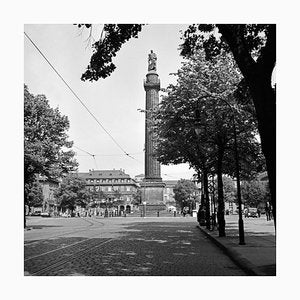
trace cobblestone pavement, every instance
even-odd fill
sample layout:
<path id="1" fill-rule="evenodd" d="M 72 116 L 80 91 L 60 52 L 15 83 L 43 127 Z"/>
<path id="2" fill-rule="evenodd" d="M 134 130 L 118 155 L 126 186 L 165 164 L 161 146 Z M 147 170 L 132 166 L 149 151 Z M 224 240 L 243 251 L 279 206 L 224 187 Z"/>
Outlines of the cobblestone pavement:
<path id="1" fill-rule="evenodd" d="M 24 266 L 25 275 L 35 275 L 68 276 L 72 275 L 91 276 L 187 276 L 214 275 L 219 276 L 230 275 L 247 275 L 239 268 L 197 229 L 197 223 L 195 218 L 180 218 L 72 218 L 68 219 L 56 218 L 32 218 L 28 220 L 28 228 L 25 232 Z"/>

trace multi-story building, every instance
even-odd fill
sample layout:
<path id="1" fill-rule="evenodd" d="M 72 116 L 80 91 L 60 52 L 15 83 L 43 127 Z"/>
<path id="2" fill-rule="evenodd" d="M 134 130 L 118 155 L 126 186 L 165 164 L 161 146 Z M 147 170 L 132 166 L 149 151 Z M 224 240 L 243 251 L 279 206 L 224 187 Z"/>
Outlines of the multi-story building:
<path id="1" fill-rule="evenodd" d="M 110 203 L 116 202 L 117 199 L 119 203 L 114 206 L 117 206 L 119 211 L 131 212 L 135 204 L 135 197 L 137 193 L 138 187 L 138 183 L 127 174 L 122 169 L 118 170 L 112 169 L 114 170 L 89 170 L 89 172 L 84 172 L 76 173 L 76 176 L 85 180 L 86 182 L 86 186 L 89 190 L 97 192 L 103 192 L 106 196 L 106 201 Z"/>

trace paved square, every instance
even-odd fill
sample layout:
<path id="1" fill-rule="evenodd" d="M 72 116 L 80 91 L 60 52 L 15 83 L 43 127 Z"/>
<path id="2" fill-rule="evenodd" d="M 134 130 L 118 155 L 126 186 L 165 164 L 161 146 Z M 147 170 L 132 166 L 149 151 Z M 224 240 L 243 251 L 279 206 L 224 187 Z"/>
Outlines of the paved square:
<path id="1" fill-rule="evenodd" d="M 195 218 L 40 218 L 28 219 L 28 226 L 30 230 L 25 230 L 25 275 L 57 275 L 68 276 L 72 275 L 93 276 L 153 276 L 216 275 L 245 275 L 245 273 L 241 270 L 199 231 Z"/>

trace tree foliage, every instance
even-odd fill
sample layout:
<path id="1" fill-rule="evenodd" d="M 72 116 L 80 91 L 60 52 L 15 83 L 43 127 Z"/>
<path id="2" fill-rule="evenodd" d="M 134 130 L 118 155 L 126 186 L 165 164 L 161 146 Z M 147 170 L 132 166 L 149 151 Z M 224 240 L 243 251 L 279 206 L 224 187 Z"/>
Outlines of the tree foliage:
<path id="1" fill-rule="evenodd" d="M 28 205 L 30 211 L 31 206 L 32 207 L 41 207 L 43 204 L 44 195 L 43 197 L 42 187 L 41 184 L 36 180 L 33 182 L 27 183 L 25 186 L 25 204 Z"/>
<path id="2" fill-rule="evenodd" d="M 66 116 L 61 115 L 58 109 L 52 109 L 49 105 L 48 101 L 44 95 L 39 95 L 35 96 L 29 93 L 27 86 L 25 84 L 24 89 L 24 200 L 24 204 L 30 204 L 33 198 L 37 199 L 35 195 L 40 194 L 35 183 L 37 176 L 45 176 L 48 178 L 56 179 L 60 176 L 73 170 L 77 167 L 77 163 L 73 158 L 75 153 L 70 150 L 64 150 L 71 147 L 72 143 L 67 140 L 68 137 L 66 132 L 69 127 L 69 122 Z M 24 213 L 24 225 L 26 228 L 26 219 Z"/>
<path id="3" fill-rule="evenodd" d="M 224 50 L 228 52 L 231 50 L 227 40 L 222 33 L 225 29 L 234 31 L 239 34 L 242 39 L 245 47 L 247 48 L 248 52 L 253 59 L 256 59 L 260 56 L 264 46 L 265 46 L 269 31 L 271 25 L 265 24 L 229 24 L 225 25 L 217 24 L 194 24 L 189 26 L 187 30 L 184 33 L 182 38 L 184 42 L 181 46 L 181 55 L 188 56 L 200 49 L 205 49 L 206 59 L 209 60 L 217 56 Z"/>
<path id="4" fill-rule="evenodd" d="M 77 167 L 77 163 L 73 158 L 74 152 L 66 149 L 72 147 L 72 142 L 68 141 L 67 131 L 69 127 L 69 122 L 66 116 L 61 115 L 58 109 L 54 109 L 50 107 L 48 101 L 44 95 L 39 95 L 35 96 L 29 93 L 28 89 L 25 85 L 24 90 L 24 176 L 25 184 L 30 184 L 35 181 L 37 175 L 45 176 L 48 178 L 56 178 L 73 170 Z"/>
<path id="5" fill-rule="evenodd" d="M 229 177 L 225 176 L 223 176 L 223 182 L 224 194 L 224 198 L 225 202 L 236 202 L 237 200 L 236 193 L 236 189 L 234 181 Z"/>
<path id="6" fill-rule="evenodd" d="M 187 161 L 196 171 L 203 173 L 203 180 L 207 224 L 209 220 L 209 204 L 207 187 L 208 183 L 207 178 L 208 174 L 217 174 L 218 186 L 218 220 L 219 224 L 220 236 L 225 236 L 224 201 L 222 174 L 236 176 L 235 143 L 235 132 L 240 153 L 246 152 L 239 160 L 243 168 L 245 176 L 254 171 L 257 154 L 260 150 L 260 146 L 256 138 L 257 131 L 256 120 L 247 108 L 251 103 L 242 104 L 237 102 L 235 98 L 235 92 L 241 79 L 241 75 L 233 60 L 231 55 L 224 51 L 211 61 L 207 62 L 203 51 L 199 51 L 187 59 L 177 74 L 177 85 L 171 85 L 166 89 L 167 95 L 163 97 L 160 105 L 154 114 L 156 122 L 153 126 L 157 140 L 156 152 L 159 162 L 176 164 Z M 198 132 L 194 133 L 196 128 Z"/>
<path id="7" fill-rule="evenodd" d="M 86 187 L 85 180 L 78 177 L 73 176 L 74 174 L 64 177 L 59 187 L 54 195 L 57 199 L 59 208 L 64 210 L 67 209 L 74 210 L 76 205 L 84 207 L 92 200 L 92 195 L 90 191 Z"/>
<path id="8" fill-rule="evenodd" d="M 142 28 L 142 24 L 104 24 L 104 25 L 100 40 L 93 44 L 93 53 L 89 64 L 85 72 L 81 78 L 83 81 L 87 80 L 92 81 L 96 81 L 100 78 L 106 78 L 114 71 L 116 67 L 112 61 L 113 58 L 120 49 L 122 45 L 132 37 L 136 38 L 138 37 L 138 33 Z M 85 26 L 88 28 L 92 26 L 91 24 L 79 24 L 78 27 Z"/>
<path id="9" fill-rule="evenodd" d="M 182 208 L 185 206 L 189 206 L 189 203 L 193 200 L 194 200 L 195 193 L 197 190 L 197 188 L 193 182 L 189 180 L 182 179 L 177 182 L 173 189 L 174 193 L 174 197 L 177 204 Z"/>
<path id="10" fill-rule="evenodd" d="M 241 185 L 242 196 L 242 200 L 245 205 L 251 207 L 258 207 L 259 203 L 264 203 L 268 201 L 270 196 L 268 187 L 265 183 L 257 180 L 252 180 L 250 181 L 243 181 Z"/>
<path id="11" fill-rule="evenodd" d="M 276 220 L 276 93 L 272 86 L 272 75 L 276 62 L 276 24 L 221 24 L 199 25 L 193 25 L 183 35 L 184 42 L 182 45 L 182 56 L 190 56 L 194 51 L 200 48 L 204 49 L 208 60 L 212 59 L 222 51 L 230 51 L 232 54 L 244 78 L 240 88 L 245 91 L 246 86 L 252 98 L 255 109 L 255 113 L 258 123 L 258 128 L 261 140 L 262 150 L 266 159 L 266 163 L 270 186 L 272 204 L 274 216 L 274 220 Z"/>
<path id="12" fill-rule="evenodd" d="M 158 160 L 165 164 L 188 163 L 197 170 L 206 168 L 215 174 L 216 168 L 216 159 L 218 148 L 223 146 L 225 170 L 227 174 L 235 175 L 235 167 L 233 151 L 233 115 L 234 113 L 240 151 L 244 153 L 240 159 L 245 175 L 254 171 L 256 158 L 260 152 L 260 146 L 255 136 L 257 132 L 256 121 L 248 110 L 249 104 L 237 104 L 234 97 L 235 91 L 240 81 L 241 76 L 230 54 L 223 53 L 210 62 L 206 61 L 202 50 L 187 59 L 177 74 L 177 85 L 171 85 L 164 91 L 168 94 L 163 97 L 159 107 L 154 113 L 156 122 L 154 126 L 157 142 L 156 153 Z M 199 136 L 195 132 L 195 126 L 200 126 Z M 231 107 L 237 108 L 233 112 Z"/>

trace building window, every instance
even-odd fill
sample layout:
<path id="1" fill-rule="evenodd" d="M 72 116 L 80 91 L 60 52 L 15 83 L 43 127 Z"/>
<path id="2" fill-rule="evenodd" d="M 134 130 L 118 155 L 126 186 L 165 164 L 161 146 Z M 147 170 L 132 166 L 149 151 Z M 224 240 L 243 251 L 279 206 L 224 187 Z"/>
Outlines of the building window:
<path id="1" fill-rule="evenodd" d="M 108 188 L 108 191 L 112 191 L 112 187 L 110 185 Z"/>
<path id="2" fill-rule="evenodd" d="M 130 191 L 130 187 L 127 186 L 126 189 L 126 191 Z"/>
<path id="3" fill-rule="evenodd" d="M 92 183 L 95 181 L 92 179 L 89 181 Z"/>

